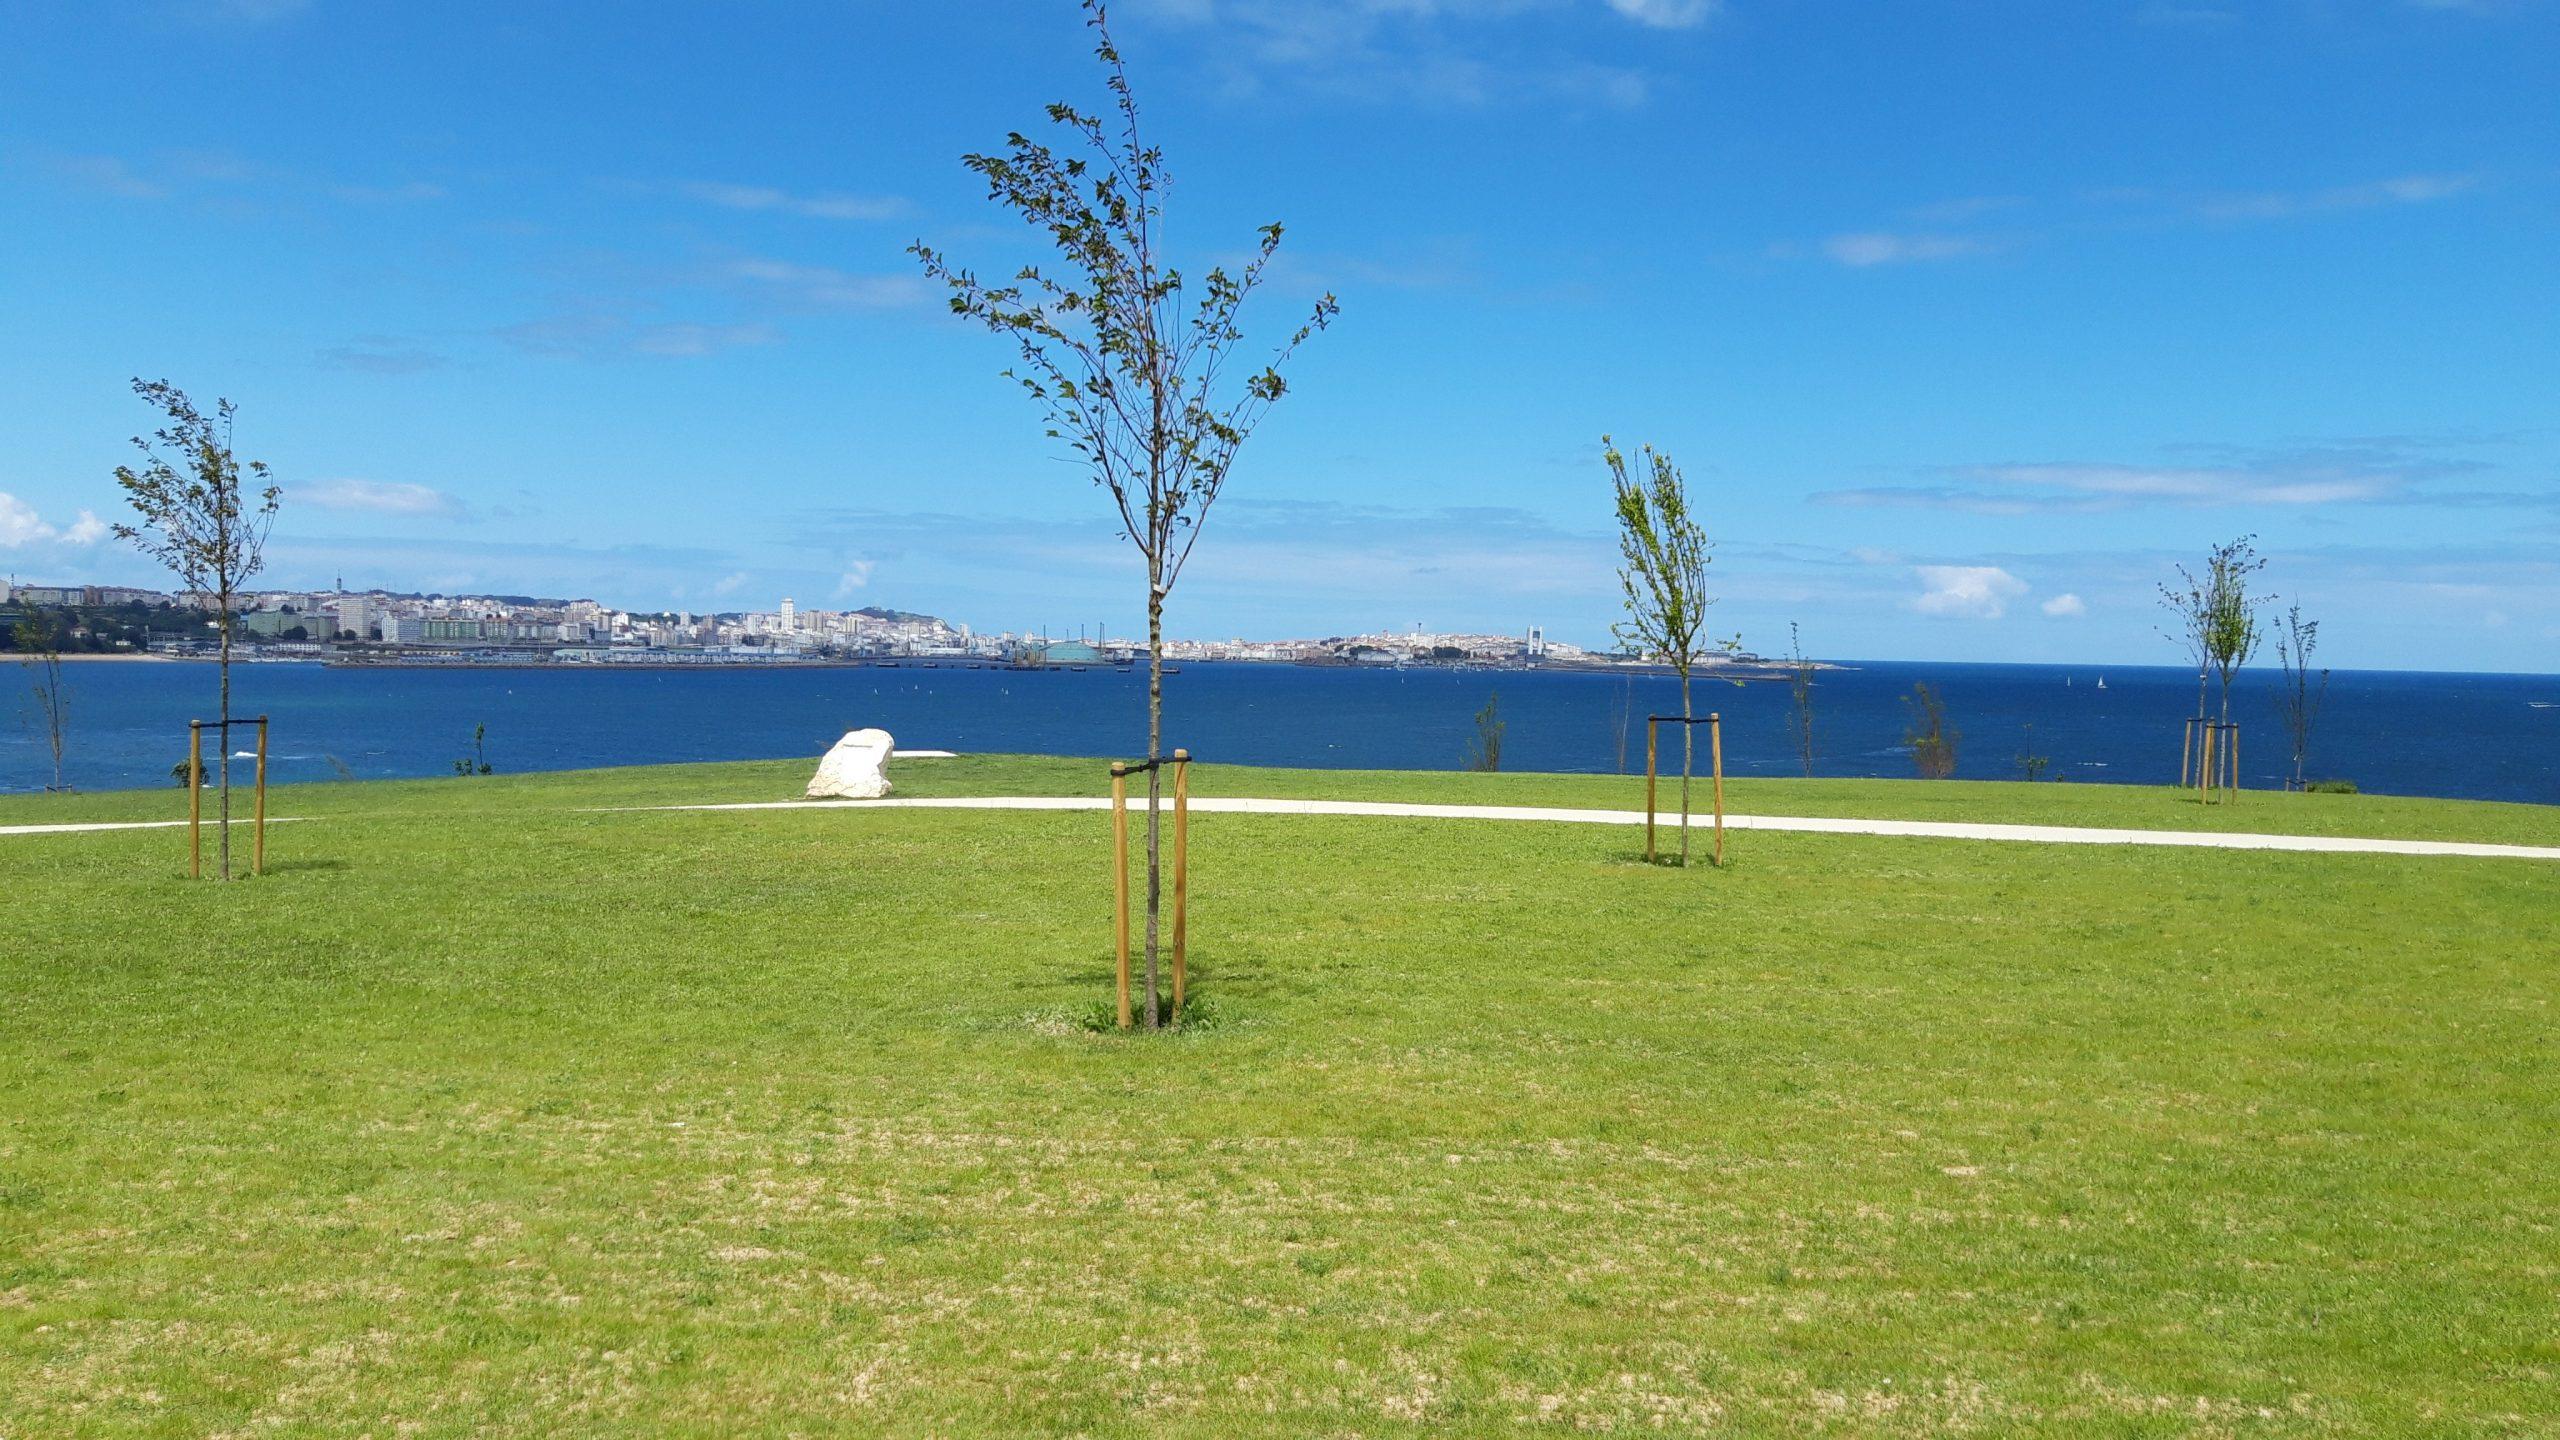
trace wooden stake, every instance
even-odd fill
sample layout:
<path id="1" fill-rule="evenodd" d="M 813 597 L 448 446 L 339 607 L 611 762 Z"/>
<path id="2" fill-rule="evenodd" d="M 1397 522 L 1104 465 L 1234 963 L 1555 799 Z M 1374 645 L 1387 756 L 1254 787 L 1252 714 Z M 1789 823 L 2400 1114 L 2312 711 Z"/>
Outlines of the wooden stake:
<path id="1" fill-rule="evenodd" d="M 268 717 L 262 716 L 257 719 L 258 737 L 256 773 L 255 824 L 253 846 L 253 876 L 262 876 L 265 840 L 269 725 Z"/>
<path id="2" fill-rule="evenodd" d="M 1645 859 L 1648 864 L 1655 863 L 1656 853 L 1655 822 L 1658 739 L 1658 723 L 1649 715 L 1647 722 L 1645 801 L 1646 811 L 1646 828 Z"/>
<path id="3" fill-rule="evenodd" d="M 1187 750 L 1178 748 L 1172 753 L 1175 765 L 1174 810 L 1174 891 L 1172 975 L 1174 1016 L 1179 1021 L 1186 998 L 1187 957 L 1187 783 L 1190 758 Z"/>
<path id="4" fill-rule="evenodd" d="M 202 787 L 201 722 L 190 721 L 190 757 L 189 761 L 191 878 L 201 878 L 201 803 Z"/>
<path id="5" fill-rule="evenodd" d="M 2196 740 L 2197 718 L 2192 717 L 2183 722 L 2180 778 L 2178 782 L 2180 788 L 2188 788 L 2192 782 L 2192 758 Z"/>
<path id="6" fill-rule="evenodd" d="M 2202 732 L 2199 772 L 2199 787 L 2202 798 L 2208 803 L 2213 801 L 2215 758 L 2215 727 L 2207 722 Z"/>
<path id="7" fill-rule="evenodd" d="M 1113 822 L 1113 862 L 1115 877 L 1115 911 L 1117 1002 L 1117 1025 L 1124 1032 L 1132 1027 L 1129 909 L 1128 823 L 1126 806 L 1127 766 L 1116 762 L 1111 766 Z"/>
<path id="8" fill-rule="evenodd" d="M 1718 868 L 1723 867 L 1724 845 L 1724 769 L 1722 761 L 1720 713 L 1712 712 L 1709 717 L 1715 822 L 1713 864 Z"/>

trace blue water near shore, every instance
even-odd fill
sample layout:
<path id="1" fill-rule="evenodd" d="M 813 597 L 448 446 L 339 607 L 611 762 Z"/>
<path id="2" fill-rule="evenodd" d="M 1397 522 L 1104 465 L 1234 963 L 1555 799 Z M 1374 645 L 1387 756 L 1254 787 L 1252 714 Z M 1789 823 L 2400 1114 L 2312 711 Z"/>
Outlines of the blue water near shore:
<path id="1" fill-rule="evenodd" d="M 1090 755 L 1142 753 L 1144 673 L 900 668 L 667 671 L 326 668 L 305 663 L 236 666 L 235 715 L 271 714 L 277 781 L 448 775 L 477 723 L 487 725 L 489 758 L 502 773 L 652 763 L 817 756 L 847 728 L 882 726 L 904 747 Z M 1609 772 L 1620 768 L 1619 710 L 1676 712 L 1677 686 L 1667 678 L 1571 673 L 1366 669 L 1190 663 L 1168 679 L 1168 740 L 1213 761 L 1320 767 L 1461 769 L 1475 712 L 1498 691 L 1507 770 Z M 1901 697 L 1921 679 L 1939 687 L 1960 740 L 1960 777 L 2018 778 L 2022 753 L 2050 757 L 2049 778 L 2079 782 L 2164 783 L 2175 780 L 2181 720 L 2196 702 L 2192 670 L 1874 662 L 1823 673 L 1816 690 L 1817 774 L 1909 777 Z M 2310 774 L 2350 779 L 2375 792 L 2560 803 L 2560 677 L 2343 671 L 2334 677 L 2312 746 Z M 163 785 L 185 749 L 185 720 L 212 710 L 215 672 L 204 664 L 96 662 L 66 666 L 71 705 L 69 778 L 81 790 Z M 1724 713 L 1729 771 L 1740 775 L 1798 773 L 1784 683 L 1699 683 L 1697 709 Z M 2272 671 L 2244 676 L 2234 699 L 2247 785 L 2272 788 L 2287 768 Z M 45 749 L 28 726 L 6 724 L 26 696 L 22 673 L 0 670 L 0 790 L 39 790 L 49 778 Z M 1641 721 L 1626 733 L 1626 765 L 1641 770 Z"/>

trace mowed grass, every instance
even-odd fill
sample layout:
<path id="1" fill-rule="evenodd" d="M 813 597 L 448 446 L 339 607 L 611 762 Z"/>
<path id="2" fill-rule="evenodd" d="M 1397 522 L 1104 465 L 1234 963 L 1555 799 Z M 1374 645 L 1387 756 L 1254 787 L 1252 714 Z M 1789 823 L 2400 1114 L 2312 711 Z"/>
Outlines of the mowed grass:
<path id="1" fill-rule="evenodd" d="M 1110 993 L 1107 821 L 1101 815 L 910 810 L 619 814 L 582 807 L 777 797 L 806 778 L 802 763 L 295 789 L 279 795 L 271 875 L 228 887 L 186 883 L 177 832 L 0 839 L 0 1435 L 1401 1435 L 1598 1430 L 1755 1435 L 2538 1435 L 2560 1431 L 2559 864 L 1746 834 L 1725 872 L 1639 865 L 1635 831 L 1571 825 L 1205 815 L 1194 819 L 1195 1028 L 1151 1038 L 1088 1029 Z M 1767 781 L 1734 786 L 1737 809 L 2203 827 L 2215 817 L 2164 791 Z M 2241 827 L 2550 842 L 2560 827 L 2532 808 L 2252 795 Z M 1202 771 L 1202 792 L 1622 806 L 1621 780 Z M 903 766 L 909 793 L 1095 792 L 1094 763 L 997 759 Z M 170 815 L 175 792 L 0 804 L 0 824 Z"/>

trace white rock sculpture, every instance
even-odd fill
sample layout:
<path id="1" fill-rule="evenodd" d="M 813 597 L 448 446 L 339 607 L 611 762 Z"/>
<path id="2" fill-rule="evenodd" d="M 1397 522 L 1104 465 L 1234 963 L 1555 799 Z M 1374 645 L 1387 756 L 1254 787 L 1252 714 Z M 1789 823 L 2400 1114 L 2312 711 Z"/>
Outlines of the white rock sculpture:
<path id="1" fill-rule="evenodd" d="M 878 729 L 862 729 L 846 733 L 823 758 L 806 792 L 807 798 L 879 799 L 890 794 L 892 787 L 885 770 L 895 744 L 889 733 Z"/>

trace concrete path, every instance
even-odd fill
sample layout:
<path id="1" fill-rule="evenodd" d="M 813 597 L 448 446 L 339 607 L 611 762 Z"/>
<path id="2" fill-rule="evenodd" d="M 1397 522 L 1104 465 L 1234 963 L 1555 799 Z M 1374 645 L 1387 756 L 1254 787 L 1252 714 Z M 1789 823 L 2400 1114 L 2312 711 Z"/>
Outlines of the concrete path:
<path id="1" fill-rule="evenodd" d="M 2122 845 L 2415 856 L 2502 858 L 2560 861 L 2560 847 L 2434 841 L 1976 823 L 1727 815 L 1728 829 L 2085 845 Z M 1189 806 L 1196 813 L 1346 816 L 1641 826 L 1644 812 L 1513 806 L 1474 806 L 1377 802 L 1194 797 Z M 987 797 L 761 802 L 628 808 L 655 811 L 724 811 L 906 808 L 1095 811 L 1108 809 L 1108 800 L 1094 797 Z"/>
<path id="2" fill-rule="evenodd" d="M 1737 830 L 2083 845 L 2113 845 L 2440 857 L 2497 858 L 2560 861 L 2560 847 L 2462 842 L 1954 822 L 1727 815 L 1727 828 Z M 1194 797 L 1189 804 L 1195 813 L 1401 818 L 1637 826 L 1644 824 L 1643 812 L 1550 807 L 1456 805 L 1350 801 Z M 611 808 L 600 813 L 935 809 L 1093 812 L 1107 810 L 1109 800 L 1097 797 L 892 798 L 880 800 L 805 800 Z M 167 821 L 0 826 L 0 837 L 184 828 L 188 821 Z M 270 817 L 270 824 L 294 824 L 299 817 Z"/>
<path id="3" fill-rule="evenodd" d="M 26 835 L 85 833 L 140 830 L 185 828 L 190 822 L 183 820 L 170 821 L 60 824 L 0 826 L 0 837 Z M 283 817 L 269 816 L 267 823 L 271 825 L 295 823 L 300 817 Z M 233 824 L 237 827 L 254 823 L 235 816 Z M 207 829 L 214 829 L 215 822 L 209 818 L 204 822 Z"/>

